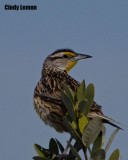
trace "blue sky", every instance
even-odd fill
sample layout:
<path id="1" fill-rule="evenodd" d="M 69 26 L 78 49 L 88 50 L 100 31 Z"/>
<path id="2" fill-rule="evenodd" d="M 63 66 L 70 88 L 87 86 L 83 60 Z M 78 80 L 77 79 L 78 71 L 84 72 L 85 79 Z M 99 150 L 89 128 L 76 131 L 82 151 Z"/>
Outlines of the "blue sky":
<path id="1" fill-rule="evenodd" d="M 37 143 L 45 147 L 48 147 L 48 142 L 51 137 L 56 138 L 66 145 L 66 142 L 69 137 L 69 134 L 62 134 L 58 133 L 53 129 L 45 125 L 40 119 L 34 111 L 32 101 L 34 89 L 41 75 L 41 71 L 43 62 L 47 56 L 57 49 L 64 48 L 70 48 L 79 53 L 91 54 L 94 58 L 81 61 L 68 73 L 80 82 L 85 78 L 86 84 L 93 83 L 95 86 L 95 101 L 99 104 L 103 106 L 103 113 L 108 116 L 124 124 L 124 131 L 119 131 L 108 153 L 107 159 L 114 149 L 119 148 L 121 152 L 121 156 L 124 160 L 127 159 L 127 148 L 128 132 L 127 127 L 128 115 L 127 117 L 128 109 L 127 103 L 128 97 L 128 61 L 128 1 L 113 0 L 83 0 L 79 1 L 75 0 L 66 1 L 54 0 L 55 1 L 23 0 L 19 1 L 13 0 L 9 1 L 5 0 L 0 3 L 0 76 L 0 143 L 0 159 L 8 160 L 9 159 L 16 159 L 20 160 L 27 159 L 31 159 L 36 153 L 32 144 Z M 37 11 L 4 11 L 4 4 L 16 5 L 37 5 Z M 107 125 L 107 129 L 106 142 L 114 128 Z"/>

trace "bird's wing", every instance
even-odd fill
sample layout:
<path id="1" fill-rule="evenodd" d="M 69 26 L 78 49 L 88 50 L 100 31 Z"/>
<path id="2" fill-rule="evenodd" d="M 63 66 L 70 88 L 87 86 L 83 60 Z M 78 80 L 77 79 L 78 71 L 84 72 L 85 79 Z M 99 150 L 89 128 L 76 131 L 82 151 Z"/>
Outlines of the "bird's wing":
<path id="1" fill-rule="evenodd" d="M 36 99 L 36 97 L 40 98 L 40 101 L 48 107 L 49 107 L 49 111 L 51 112 L 55 110 L 57 111 L 58 109 L 58 112 L 62 112 L 64 116 L 65 113 L 66 115 L 66 110 L 63 103 L 62 102 L 60 95 L 60 91 L 57 89 L 54 90 L 54 91 L 47 87 L 47 85 L 46 87 L 44 83 L 42 83 L 42 80 L 40 80 L 37 85 L 34 92 L 34 99 Z"/>

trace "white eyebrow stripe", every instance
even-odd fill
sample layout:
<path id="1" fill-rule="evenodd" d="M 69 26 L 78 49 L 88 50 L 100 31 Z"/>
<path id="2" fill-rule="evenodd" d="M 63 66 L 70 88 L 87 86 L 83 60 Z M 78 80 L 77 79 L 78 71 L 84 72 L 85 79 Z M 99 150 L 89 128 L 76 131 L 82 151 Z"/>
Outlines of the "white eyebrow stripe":
<path id="1" fill-rule="evenodd" d="M 64 53 L 65 52 L 61 52 L 59 53 L 57 53 L 50 56 L 52 57 L 63 57 Z"/>

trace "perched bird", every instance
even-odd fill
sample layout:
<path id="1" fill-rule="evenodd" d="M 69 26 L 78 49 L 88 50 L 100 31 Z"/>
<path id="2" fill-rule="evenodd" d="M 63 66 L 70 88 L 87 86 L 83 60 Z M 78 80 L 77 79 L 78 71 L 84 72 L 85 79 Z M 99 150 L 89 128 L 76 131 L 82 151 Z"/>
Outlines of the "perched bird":
<path id="1" fill-rule="evenodd" d="M 87 55 L 83 54 L 79 54 L 70 49 L 60 49 L 58 50 L 57 50 L 46 58 L 43 65 L 41 78 L 37 84 L 37 85 L 34 91 L 34 105 L 37 112 L 41 118 L 45 123 L 45 124 L 49 125 L 54 128 L 59 132 L 67 131 L 67 130 L 63 124 L 63 118 L 66 114 L 66 109 L 61 99 L 61 90 L 60 92 L 62 82 L 63 82 L 67 85 L 68 85 L 75 93 L 80 84 L 79 82 L 78 82 L 70 76 L 68 75 L 68 71 L 74 66 L 75 66 L 77 62 L 81 59 L 91 58 L 92 56 Z M 105 116 L 103 114 L 101 110 L 102 107 L 94 102 L 88 114 L 88 118 L 92 118 L 97 116 L 102 118 L 104 122 L 106 122 L 112 124 L 112 125 L 117 127 L 116 125 L 111 122 L 117 123 L 113 120 L 112 119 Z"/>

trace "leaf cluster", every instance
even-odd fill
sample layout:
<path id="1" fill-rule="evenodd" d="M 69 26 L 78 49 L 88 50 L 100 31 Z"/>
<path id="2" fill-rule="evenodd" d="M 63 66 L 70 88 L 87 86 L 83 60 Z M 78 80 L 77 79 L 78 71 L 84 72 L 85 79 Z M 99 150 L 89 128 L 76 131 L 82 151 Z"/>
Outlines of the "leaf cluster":
<path id="1" fill-rule="evenodd" d="M 49 143 L 49 149 L 42 148 L 42 147 L 36 144 L 34 145 L 35 149 L 39 156 L 33 157 L 33 159 L 38 160 L 52 160 L 52 159 L 56 160 L 60 159 L 75 160 L 75 159 L 82 160 L 78 152 L 82 149 L 85 155 L 85 159 L 87 159 L 87 150 L 89 151 L 90 155 L 90 156 L 89 160 L 105 160 L 106 154 L 111 144 L 114 137 L 118 131 L 118 127 L 112 134 L 104 150 L 102 147 L 104 143 L 104 142 L 106 130 L 101 118 L 97 117 L 94 118 L 90 120 L 87 116 L 93 103 L 94 99 L 95 89 L 93 84 L 89 84 L 86 88 L 85 81 L 83 81 L 77 89 L 77 91 L 75 94 L 66 84 L 62 83 L 63 89 L 61 92 L 61 98 L 67 110 L 67 113 L 63 120 L 63 123 L 67 129 L 67 130 L 71 136 L 75 141 L 73 145 L 69 142 L 67 142 L 69 147 L 70 147 L 70 151 L 69 154 L 65 155 L 63 154 L 64 148 L 61 143 L 57 140 L 51 139 Z M 116 149 L 111 155 L 109 159 L 110 160 L 119 160 L 120 153 L 118 149 Z"/>

